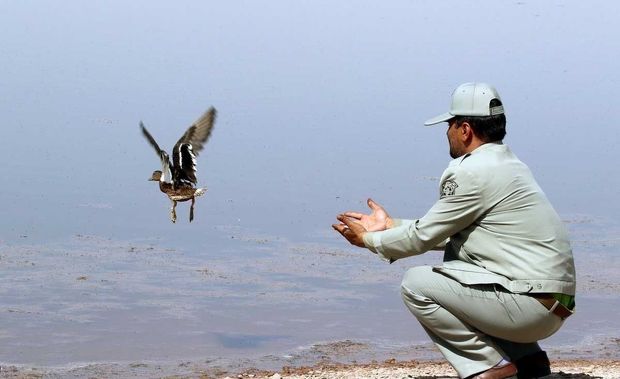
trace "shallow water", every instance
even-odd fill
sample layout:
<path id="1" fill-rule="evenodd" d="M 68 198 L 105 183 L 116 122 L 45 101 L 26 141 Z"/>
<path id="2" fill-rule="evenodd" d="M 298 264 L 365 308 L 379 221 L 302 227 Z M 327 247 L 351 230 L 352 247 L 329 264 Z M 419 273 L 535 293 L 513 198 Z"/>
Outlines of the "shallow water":
<path id="1" fill-rule="evenodd" d="M 181 361 L 212 368 L 205 360 L 230 368 L 241 365 L 275 369 L 285 365 L 310 363 L 323 359 L 349 362 L 396 357 L 404 359 L 437 358 L 421 328 L 401 303 L 398 286 L 402 274 L 411 264 L 432 264 L 441 261 L 440 252 L 388 264 L 361 250 L 344 247 L 334 238 L 326 237 L 323 242 L 303 243 L 268 236 L 250 235 L 236 228 L 218 228 L 218 233 L 207 243 L 184 249 L 170 247 L 161 239 L 128 242 L 92 236 L 77 236 L 62 244 L 29 245 L 25 243 L 3 247 L 0 252 L 5 274 L 1 280 L 3 340 L 0 356 L 11 358 L 4 363 L 41 367 L 72 367 L 92 363 L 117 362 L 121 367 L 142 362 L 173 365 Z M 589 357 L 620 358 L 617 333 L 620 323 L 613 315 L 619 304 L 618 257 L 608 253 L 620 246 L 600 232 L 588 233 L 582 224 L 569 224 L 573 234 L 589 239 L 576 240 L 575 253 L 579 271 L 578 311 L 557 334 L 543 343 L 557 357 Z M 344 342 L 353 346 L 338 352 L 332 344 Z"/>
<path id="2" fill-rule="evenodd" d="M 250 365 L 279 367 L 330 358 L 340 360 L 435 357 L 426 336 L 401 303 L 398 290 L 401 276 L 410 265 L 439 263 L 441 255 L 432 253 L 388 265 L 367 252 L 349 247 L 329 228 L 337 212 L 364 209 L 366 197 L 372 196 L 397 217 L 420 217 L 437 197 L 437 180 L 448 161 L 444 128 L 421 128 L 422 121 L 446 109 L 452 89 L 462 81 L 481 80 L 497 85 L 508 111 L 507 143 L 530 167 L 571 231 L 579 279 L 578 311 L 557 335 L 545 342 L 558 356 L 618 356 L 618 323 L 613 310 L 618 309 L 619 189 L 615 152 L 620 136 L 612 116 L 619 78 L 620 44 L 610 37 L 620 6 L 613 2 L 484 2 L 471 4 L 396 1 L 380 5 L 370 2 L 246 2 L 165 4 L 110 2 L 103 4 L 70 1 L 9 4 L 0 13 L 0 73 L 0 148 L 4 158 L 0 236 L 0 363 L 45 367 L 119 363 L 124 371 L 143 370 L 148 377 L 159 364 L 173 373 L 188 367 Z M 197 202 L 195 222 L 189 224 L 187 204 L 179 204 L 177 225 L 168 220 L 169 203 L 147 179 L 159 162 L 138 131 L 142 119 L 163 148 L 170 148 L 188 125 L 212 104 L 220 113 L 212 138 L 198 159 L 199 184 L 209 189 Z"/>

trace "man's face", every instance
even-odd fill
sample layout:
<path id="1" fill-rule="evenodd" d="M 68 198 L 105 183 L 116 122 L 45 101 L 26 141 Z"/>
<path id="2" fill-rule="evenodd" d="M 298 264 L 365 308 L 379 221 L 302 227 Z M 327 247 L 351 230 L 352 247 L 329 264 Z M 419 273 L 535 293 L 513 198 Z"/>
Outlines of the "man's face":
<path id="1" fill-rule="evenodd" d="M 459 137 L 459 130 L 460 126 L 458 126 L 455 118 L 448 121 L 449 126 L 447 132 L 447 136 L 449 144 L 450 151 L 450 156 L 454 159 L 464 155 L 464 148 L 461 140 Z"/>

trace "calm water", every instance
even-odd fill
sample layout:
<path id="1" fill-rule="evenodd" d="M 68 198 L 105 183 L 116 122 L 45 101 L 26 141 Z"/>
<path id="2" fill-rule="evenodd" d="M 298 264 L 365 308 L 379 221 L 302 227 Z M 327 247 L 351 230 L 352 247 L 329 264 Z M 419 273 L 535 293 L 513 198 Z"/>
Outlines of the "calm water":
<path id="1" fill-rule="evenodd" d="M 620 137 L 613 118 L 620 76 L 615 66 L 620 57 L 620 41 L 613 37 L 620 6 L 612 2 L 480 2 L 476 4 L 396 1 L 384 5 L 373 2 L 183 2 L 77 2 L 4 2 L 0 16 L 0 150 L 4 159 L 0 232 L 0 362 L 52 367 L 80 362 L 200 360 L 274 356 L 290 360 L 318 343 L 346 340 L 360 341 L 373 347 L 362 356 L 408 354 L 410 344 L 425 344 L 427 339 L 399 301 L 398 284 L 408 265 L 436 263 L 441 257 L 433 254 L 387 265 L 366 252 L 348 247 L 329 229 L 336 213 L 350 209 L 364 210 L 364 200 L 371 195 L 397 217 L 421 216 L 437 196 L 437 179 L 449 160 L 444 128 L 422 128 L 422 121 L 446 110 L 453 87 L 465 81 L 489 81 L 497 86 L 507 107 L 509 132 L 506 142 L 531 168 L 572 232 L 584 306 L 549 343 L 568 356 L 568 345 L 609 346 L 617 356 L 617 324 L 605 310 L 618 308 L 619 179 L 615 153 Z M 198 160 L 198 183 L 210 189 L 197 203 L 196 219 L 189 225 L 187 204 L 179 204 L 177 225 L 168 220 L 169 202 L 147 178 L 159 162 L 138 131 L 141 119 L 161 145 L 169 150 L 185 129 L 211 104 L 220 111 L 214 134 Z"/>

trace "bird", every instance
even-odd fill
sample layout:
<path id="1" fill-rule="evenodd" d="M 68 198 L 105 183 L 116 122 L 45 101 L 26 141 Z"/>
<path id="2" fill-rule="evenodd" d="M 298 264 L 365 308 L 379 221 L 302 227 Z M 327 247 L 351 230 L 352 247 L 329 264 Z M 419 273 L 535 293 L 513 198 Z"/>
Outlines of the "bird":
<path id="1" fill-rule="evenodd" d="M 217 115 L 215 107 L 210 107 L 200 118 L 189 127 L 173 147 L 171 163 L 168 153 L 162 150 L 141 121 L 140 126 L 143 135 L 156 152 L 161 161 L 162 169 L 154 171 L 148 180 L 158 182 L 161 192 L 165 193 L 172 202 L 170 216 L 171 222 L 176 223 L 176 210 L 177 202 L 192 201 L 190 209 L 189 219 L 191 223 L 194 218 L 194 212 L 195 198 L 204 194 L 208 188 L 197 188 L 196 167 L 196 159 L 211 135 Z"/>

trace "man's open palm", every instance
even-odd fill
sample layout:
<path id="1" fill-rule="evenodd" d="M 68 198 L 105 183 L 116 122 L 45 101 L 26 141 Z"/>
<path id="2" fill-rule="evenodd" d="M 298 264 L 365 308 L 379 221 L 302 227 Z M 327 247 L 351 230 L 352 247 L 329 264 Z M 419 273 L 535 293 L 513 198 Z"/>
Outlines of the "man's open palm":
<path id="1" fill-rule="evenodd" d="M 369 232 L 382 231 L 393 227 L 393 221 L 384 208 L 371 199 L 367 199 L 367 203 L 372 212 L 368 215 L 356 212 L 345 212 L 344 215 L 351 218 L 358 220 L 361 225 Z"/>

